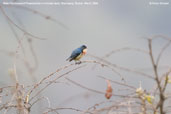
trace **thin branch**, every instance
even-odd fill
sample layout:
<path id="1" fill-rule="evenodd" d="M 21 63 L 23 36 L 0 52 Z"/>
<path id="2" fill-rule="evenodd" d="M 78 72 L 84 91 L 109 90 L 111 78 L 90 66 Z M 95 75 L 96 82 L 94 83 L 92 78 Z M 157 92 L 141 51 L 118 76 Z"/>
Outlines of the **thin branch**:
<path id="1" fill-rule="evenodd" d="M 100 91 L 89 88 L 82 85 L 66 77 L 65 79 L 77 86 L 92 92 L 105 95 L 105 92 Z M 112 94 L 112 96 L 122 97 L 126 98 L 124 97 L 129 97 L 131 96 L 123 95 Z"/>
<path id="2" fill-rule="evenodd" d="M 109 80 L 113 83 L 126 87 L 127 87 L 133 90 L 135 90 L 137 89 L 133 86 L 131 86 L 127 84 L 119 82 L 106 78 L 102 76 L 97 76 L 100 78 L 104 79 L 105 80 Z"/>
<path id="3" fill-rule="evenodd" d="M 49 112 L 53 112 L 57 110 L 70 110 L 78 112 L 85 112 L 79 109 L 74 108 L 70 108 L 60 107 L 62 108 L 59 107 L 54 109 L 50 108 L 52 109 L 48 108 L 51 109 L 46 112 L 44 112 L 44 114 L 48 114 Z M 88 112 L 85 113 L 93 114 L 94 113 Z"/>
<path id="4" fill-rule="evenodd" d="M 29 96 L 33 91 L 34 90 L 40 86 L 44 81 L 48 79 L 52 76 L 58 72 L 62 70 L 64 70 L 71 66 L 75 65 L 73 62 L 72 64 L 66 65 L 62 67 L 57 69 L 56 71 L 49 74 L 49 75 L 45 77 L 36 84 L 34 86 L 28 93 Z"/>
<path id="5" fill-rule="evenodd" d="M 149 52 L 145 50 L 137 48 L 129 47 L 126 47 L 122 48 L 113 50 L 102 57 L 104 59 L 109 57 L 113 54 L 118 53 L 116 52 L 129 51 L 134 51 L 146 54 L 149 54 Z"/>
<path id="6" fill-rule="evenodd" d="M 11 18 L 7 16 L 7 15 L 3 9 L 1 5 L 0 8 L 1 11 L 8 21 L 20 30 L 25 34 L 31 36 L 33 38 L 41 40 L 45 40 L 47 38 L 41 38 L 34 35 L 26 31 L 19 26 L 15 23 L 13 22 Z"/>
<path id="7" fill-rule="evenodd" d="M 12 7 L 22 9 L 33 13 L 34 14 L 40 15 L 39 16 L 44 18 L 44 19 L 52 21 L 64 28 L 64 29 L 69 30 L 69 27 L 65 25 L 65 24 L 54 18 L 48 15 L 46 15 L 34 9 L 28 8 L 30 7 L 25 7 L 20 5 L 16 7 L 15 5 L 9 5 L 7 6 Z"/>
<path id="8" fill-rule="evenodd" d="M 161 50 L 157 58 L 156 62 L 156 66 L 160 66 L 158 65 L 161 57 L 166 49 L 170 46 L 171 42 L 171 39 Z"/>
<path id="9" fill-rule="evenodd" d="M 118 69 L 121 70 L 133 73 L 138 74 L 141 76 L 149 78 L 154 80 L 154 77 L 150 75 L 143 72 L 131 69 L 120 66 L 109 62 L 109 61 L 103 59 L 93 55 L 91 55 L 90 54 L 88 55 L 100 61 L 105 62 L 103 63 L 96 61 L 82 61 L 84 62 L 91 63 L 95 63 L 100 64 L 104 66 L 106 66 L 110 68 L 113 67 Z"/>
<path id="10" fill-rule="evenodd" d="M 52 82 L 56 82 L 56 80 L 70 73 L 83 67 L 85 67 L 85 65 L 83 66 L 81 66 L 71 70 L 59 76 L 52 81 L 50 82 L 52 83 L 49 83 L 39 91 L 28 101 L 30 102 L 38 95 L 45 89 L 52 84 L 54 83 Z"/>
<path id="11" fill-rule="evenodd" d="M 39 101 L 43 100 L 41 99 L 46 99 L 48 103 L 48 107 L 50 108 L 51 107 L 50 102 L 48 98 L 49 97 L 43 97 L 39 98 L 33 102 L 30 106 L 30 108 Z"/>
<path id="12" fill-rule="evenodd" d="M 157 110 L 159 106 L 160 108 L 160 112 L 161 114 L 165 114 L 164 110 L 163 109 L 164 102 L 165 98 L 163 93 L 161 85 L 161 81 L 159 79 L 158 71 L 157 70 L 157 66 L 154 59 L 152 51 L 152 39 L 148 39 L 149 54 L 151 59 L 151 62 L 153 67 L 155 78 L 157 85 L 158 89 L 159 87 L 160 96 L 159 94 L 160 98 L 160 99 L 156 107 Z"/>

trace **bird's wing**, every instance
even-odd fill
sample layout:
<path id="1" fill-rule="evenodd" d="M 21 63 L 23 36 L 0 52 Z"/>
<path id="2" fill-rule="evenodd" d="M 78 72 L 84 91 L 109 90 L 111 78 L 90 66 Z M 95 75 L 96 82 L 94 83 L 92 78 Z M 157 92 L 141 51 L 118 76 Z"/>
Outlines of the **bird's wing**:
<path id="1" fill-rule="evenodd" d="M 71 55 L 70 57 L 70 61 L 74 60 L 77 56 L 79 56 L 82 52 L 80 48 L 79 48 L 75 50 L 74 50 Z"/>

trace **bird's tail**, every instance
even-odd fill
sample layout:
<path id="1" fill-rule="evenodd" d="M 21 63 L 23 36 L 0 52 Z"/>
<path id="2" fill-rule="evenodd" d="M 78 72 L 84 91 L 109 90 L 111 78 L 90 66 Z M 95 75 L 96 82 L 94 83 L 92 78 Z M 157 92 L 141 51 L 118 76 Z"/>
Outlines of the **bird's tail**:
<path id="1" fill-rule="evenodd" d="M 70 57 L 66 59 L 66 61 L 70 61 L 71 58 Z"/>
<path id="2" fill-rule="evenodd" d="M 65 60 L 71 62 L 73 59 L 69 57 L 69 58 Z"/>

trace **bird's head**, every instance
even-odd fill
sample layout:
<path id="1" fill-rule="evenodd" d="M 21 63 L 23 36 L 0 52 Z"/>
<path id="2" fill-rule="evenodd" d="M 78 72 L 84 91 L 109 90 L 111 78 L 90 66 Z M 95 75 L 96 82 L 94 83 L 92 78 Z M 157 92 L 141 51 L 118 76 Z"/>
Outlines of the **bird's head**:
<path id="1" fill-rule="evenodd" d="M 87 51 L 87 47 L 84 45 L 82 45 L 81 48 L 84 55 L 85 55 Z"/>

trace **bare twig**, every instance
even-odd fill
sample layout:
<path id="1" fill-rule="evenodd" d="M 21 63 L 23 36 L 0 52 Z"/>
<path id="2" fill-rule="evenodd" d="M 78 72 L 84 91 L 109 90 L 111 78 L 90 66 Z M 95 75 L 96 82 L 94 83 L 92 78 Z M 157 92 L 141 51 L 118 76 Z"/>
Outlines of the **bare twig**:
<path id="1" fill-rule="evenodd" d="M 31 36 L 33 38 L 41 40 L 45 40 L 45 38 L 41 38 L 34 35 L 26 31 L 19 26 L 10 19 L 10 16 L 9 18 L 2 7 L 1 5 L 0 8 L 0 9 L 3 14 L 10 23 L 11 23 L 25 34 Z"/>
<path id="2" fill-rule="evenodd" d="M 151 60 L 154 72 L 156 82 L 157 84 L 158 89 L 159 87 L 160 96 L 159 94 L 160 98 L 160 99 L 156 107 L 156 111 L 158 108 L 159 106 L 160 108 L 160 112 L 161 114 L 165 114 L 164 110 L 163 110 L 165 98 L 163 93 L 161 85 L 161 81 L 159 79 L 158 71 L 157 70 L 157 66 L 154 59 L 152 51 L 152 39 L 148 39 L 149 49 L 149 53 Z"/>
<path id="3" fill-rule="evenodd" d="M 28 101 L 30 102 L 38 95 L 45 89 L 50 85 L 54 83 L 52 82 L 56 82 L 56 80 L 70 73 L 83 67 L 85 67 L 85 64 L 84 66 L 80 66 L 76 68 L 65 73 L 57 77 L 50 83 L 49 83 L 39 91 Z"/>

